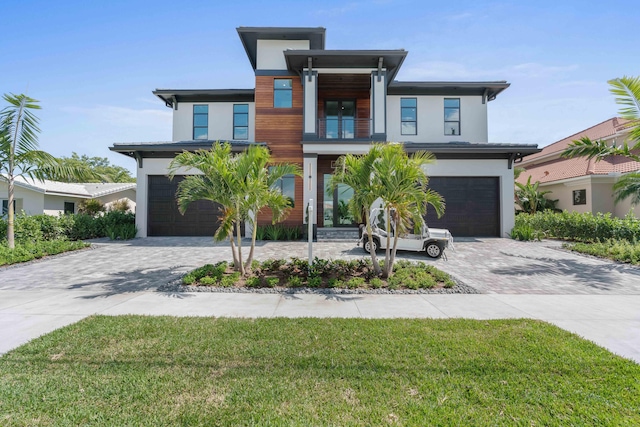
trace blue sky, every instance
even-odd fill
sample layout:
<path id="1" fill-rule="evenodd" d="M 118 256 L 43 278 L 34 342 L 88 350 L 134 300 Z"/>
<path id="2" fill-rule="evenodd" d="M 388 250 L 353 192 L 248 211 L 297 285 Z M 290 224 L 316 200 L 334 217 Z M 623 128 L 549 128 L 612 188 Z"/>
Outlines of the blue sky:
<path id="1" fill-rule="evenodd" d="M 617 115 L 618 108 L 608 90 L 607 80 L 625 75 L 640 75 L 640 15 L 634 1 L 512 1 L 488 2 L 459 0 L 454 2 L 399 0 L 301 2 L 297 1 L 119 1 L 25 0 L 0 4 L 3 26 L 0 44 L 0 93 L 26 93 L 42 102 L 40 148 L 60 157 L 73 153 L 108 157 L 115 163 L 134 170 L 134 160 L 109 152 L 108 147 L 115 142 L 169 141 L 171 137 L 171 111 L 150 92 L 155 89 L 251 88 L 254 84 L 253 72 L 235 29 L 239 26 L 293 26 L 326 27 L 326 49 L 405 49 L 409 52 L 397 80 L 507 80 L 512 85 L 489 105 L 489 142 L 548 144 Z"/>

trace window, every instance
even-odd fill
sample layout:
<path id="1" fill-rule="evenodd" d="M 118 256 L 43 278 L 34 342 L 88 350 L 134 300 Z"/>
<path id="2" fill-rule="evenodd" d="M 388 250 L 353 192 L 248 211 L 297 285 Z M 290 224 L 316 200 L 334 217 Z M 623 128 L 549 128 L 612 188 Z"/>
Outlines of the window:
<path id="1" fill-rule="evenodd" d="M 444 135 L 460 135 L 460 98 L 444 98 Z"/>
<path id="2" fill-rule="evenodd" d="M 75 203 L 73 202 L 64 202 L 64 213 L 67 214 L 74 214 L 75 212 Z"/>
<path id="3" fill-rule="evenodd" d="M 280 190 L 281 193 L 289 199 L 291 203 L 291 207 L 294 207 L 295 199 L 295 175 L 285 175 L 274 183 L 273 187 Z M 271 170 L 271 166 L 269 169 Z"/>
<path id="4" fill-rule="evenodd" d="M 193 112 L 193 140 L 205 139 L 204 140 L 208 139 L 208 105 L 194 105 Z"/>
<path id="5" fill-rule="evenodd" d="M 417 98 L 401 98 L 401 135 L 417 135 Z"/>
<path id="6" fill-rule="evenodd" d="M 292 79 L 274 79 L 274 108 L 292 108 Z"/>
<path id="7" fill-rule="evenodd" d="M 6 200 L 2 200 L 2 209 L 0 217 L 4 217 L 8 215 L 8 200 L 4 199 Z M 14 214 L 18 213 L 17 212 L 16 207 L 16 201 L 14 198 L 13 202 Z"/>
<path id="8" fill-rule="evenodd" d="M 579 190 L 574 190 L 573 193 L 573 205 L 586 205 L 586 189 L 583 189 Z"/>
<path id="9" fill-rule="evenodd" d="M 235 104 L 233 107 L 233 140 L 248 140 L 249 136 L 248 132 L 249 108 L 248 104 Z"/>

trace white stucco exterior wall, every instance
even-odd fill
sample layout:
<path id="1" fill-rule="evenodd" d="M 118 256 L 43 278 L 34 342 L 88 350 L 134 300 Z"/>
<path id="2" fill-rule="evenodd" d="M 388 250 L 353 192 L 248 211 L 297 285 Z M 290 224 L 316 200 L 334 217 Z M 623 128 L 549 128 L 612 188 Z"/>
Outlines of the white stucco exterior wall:
<path id="1" fill-rule="evenodd" d="M 410 96 L 388 95 L 387 100 L 387 140 L 392 141 L 435 142 L 466 141 L 464 142 L 488 142 L 488 132 L 487 103 L 482 104 L 482 96 Z M 417 98 L 417 135 L 401 135 L 401 98 Z M 444 135 L 444 102 L 444 98 L 460 98 L 460 135 Z"/>
<path id="2" fill-rule="evenodd" d="M 16 186 L 14 186 L 14 195 L 16 211 L 16 214 L 21 213 L 23 211 L 29 215 L 43 214 L 44 200 L 44 194 L 36 191 L 30 190 Z M 8 200 L 8 186 L 6 182 L 0 182 L 0 201 L 4 200 Z"/>
<path id="3" fill-rule="evenodd" d="M 233 105 L 238 104 L 249 104 L 249 141 L 255 141 L 255 103 L 251 102 L 205 102 L 201 103 L 183 102 L 178 104 L 178 109 L 173 111 L 173 141 L 185 141 L 193 139 L 193 105 L 209 105 L 208 122 L 208 140 L 233 140 Z"/>
<path id="4" fill-rule="evenodd" d="M 310 49 L 310 40 L 259 40 L 257 40 L 256 70 L 287 70 L 286 61 L 283 52 L 288 49 L 293 50 L 306 50 Z"/>
<path id="5" fill-rule="evenodd" d="M 498 177 L 500 189 L 500 235 L 507 238 L 515 223 L 514 201 L 514 185 L 513 170 L 508 168 L 508 160 L 504 159 L 460 160 L 455 160 L 439 160 L 434 164 L 426 166 L 427 174 L 431 177 Z"/>

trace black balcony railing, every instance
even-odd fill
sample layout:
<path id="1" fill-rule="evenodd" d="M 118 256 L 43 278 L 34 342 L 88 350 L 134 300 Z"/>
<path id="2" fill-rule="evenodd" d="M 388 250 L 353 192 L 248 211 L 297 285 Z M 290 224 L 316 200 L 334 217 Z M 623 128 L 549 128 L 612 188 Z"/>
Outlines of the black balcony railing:
<path id="1" fill-rule="evenodd" d="M 368 139 L 371 135 L 371 119 L 354 118 L 348 117 L 341 118 L 325 118 L 317 120 L 318 138 L 321 139 Z"/>

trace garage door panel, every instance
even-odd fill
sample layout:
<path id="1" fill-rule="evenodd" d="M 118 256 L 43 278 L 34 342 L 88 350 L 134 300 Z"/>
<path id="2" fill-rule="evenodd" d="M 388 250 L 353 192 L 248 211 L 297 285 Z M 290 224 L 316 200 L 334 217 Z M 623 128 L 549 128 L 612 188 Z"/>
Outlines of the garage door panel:
<path id="1" fill-rule="evenodd" d="M 165 176 L 148 176 L 148 236 L 213 236 L 218 226 L 219 205 L 210 201 L 200 200 L 190 203 L 184 215 L 179 213 L 175 195 L 179 184 L 185 177 L 177 176 L 171 181 Z"/>
<path id="2" fill-rule="evenodd" d="M 430 227 L 439 228 L 448 228 L 454 236 L 465 237 L 491 237 L 500 236 L 500 205 L 499 178 L 495 177 L 430 177 L 429 187 L 443 196 L 446 204 L 445 214 L 439 220 L 431 207 L 427 213 L 427 222 Z"/>

